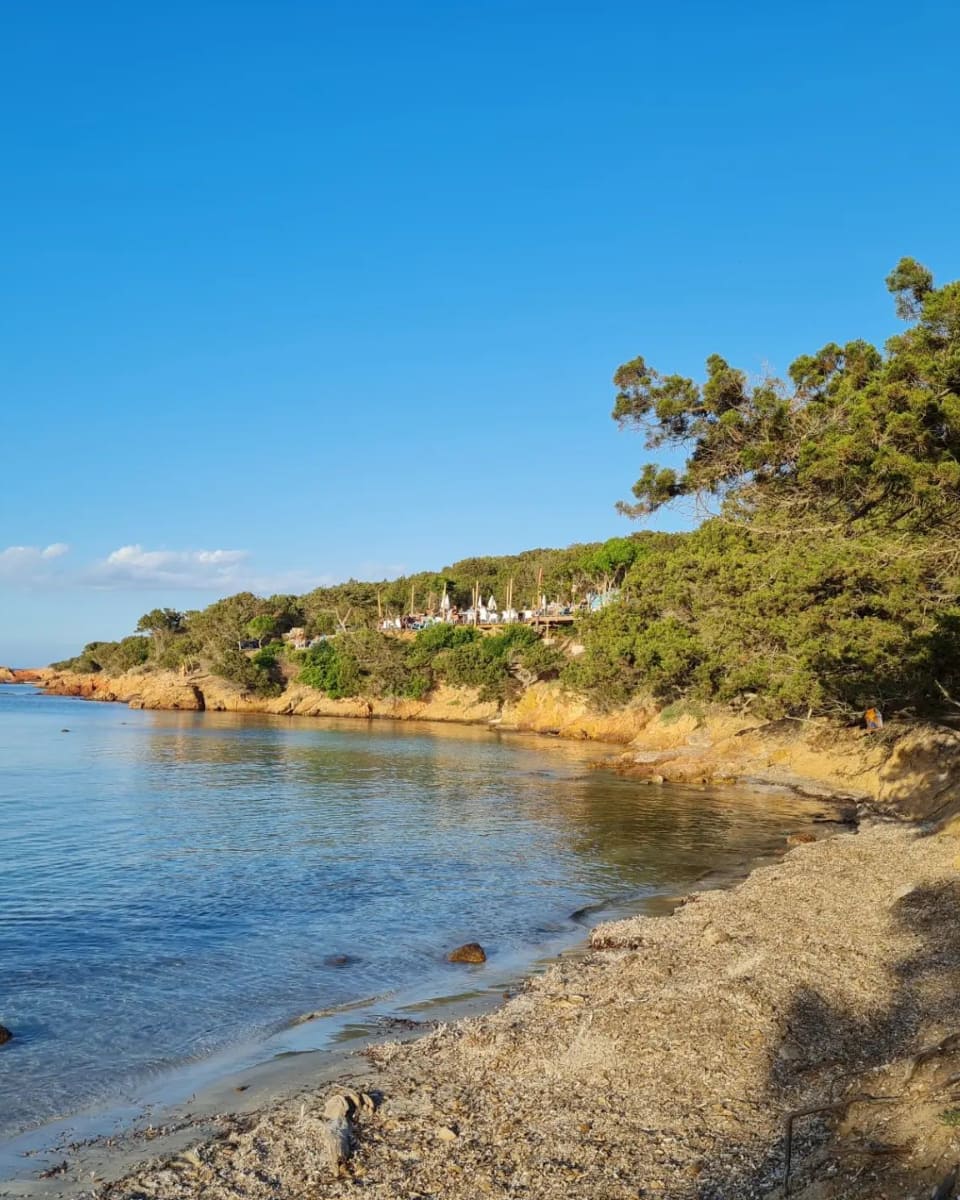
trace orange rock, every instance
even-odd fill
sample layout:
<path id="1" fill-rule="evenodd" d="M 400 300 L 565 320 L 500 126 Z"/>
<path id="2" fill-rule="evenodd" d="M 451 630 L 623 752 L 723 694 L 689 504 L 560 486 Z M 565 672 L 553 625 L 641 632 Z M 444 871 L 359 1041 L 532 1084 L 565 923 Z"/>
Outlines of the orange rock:
<path id="1" fill-rule="evenodd" d="M 452 951 L 447 957 L 449 962 L 477 964 L 485 962 L 487 957 L 483 947 L 478 943 L 472 942 L 463 945 Z"/>

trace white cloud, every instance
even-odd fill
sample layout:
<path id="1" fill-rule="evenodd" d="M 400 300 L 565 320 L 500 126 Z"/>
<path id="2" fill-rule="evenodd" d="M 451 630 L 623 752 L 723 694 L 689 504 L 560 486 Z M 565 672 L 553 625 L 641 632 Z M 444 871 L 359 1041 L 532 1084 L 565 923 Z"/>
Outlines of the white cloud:
<path id="1" fill-rule="evenodd" d="M 49 563 L 68 553 L 69 547 L 64 543 L 54 543 L 45 547 L 17 545 L 0 550 L 0 580 L 16 584 L 29 585 L 50 578 L 52 573 Z"/>
<path id="2" fill-rule="evenodd" d="M 136 543 L 122 546 L 86 565 L 61 562 L 70 550 L 67 544 L 58 542 L 45 546 L 11 546 L 0 550 L 0 585 L 33 589 L 151 590 L 161 594 L 165 591 L 206 591 L 222 596 L 248 589 L 260 594 L 305 592 L 319 585 L 334 582 L 333 577 L 304 571 L 264 572 L 255 568 L 248 551 L 240 549 L 152 550 Z"/>
<path id="3" fill-rule="evenodd" d="M 137 544 L 121 547 L 111 552 L 106 558 L 95 563 L 86 573 L 84 581 L 95 586 L 106 587 L 165 587 L 203 590 L 241 587 L 244 581 L 242 568 L 250 556 L 246 550 L 148 550 Z"/>

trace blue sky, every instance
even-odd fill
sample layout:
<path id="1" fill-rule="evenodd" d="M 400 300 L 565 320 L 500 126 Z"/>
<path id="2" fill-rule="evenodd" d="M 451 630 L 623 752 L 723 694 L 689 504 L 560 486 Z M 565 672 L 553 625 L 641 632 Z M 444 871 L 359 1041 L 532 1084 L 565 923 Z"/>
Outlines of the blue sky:
<path id="1" fill-rule="evenodd" d="M 749 371 L 784 370 L 795 354 L 856 335 L 881 340 L 898 327 L 882 279 L 902 253 L 920 257 L 942 280 L 960 275 L 960 103 L 955 78 L 960 9 L 943 3 L 740 3 L 499 0 L 325 3 L 321 0 L 5 4 L 0 15 L 2 133 L 0 363 L 4 453 L 0 506 L 0 662 L 28 665 L 73 652 L 87 639 L 122 636 L 155 603 L 195 608 L 233 589 L 304 590 L 319 581 L 437 567 L 460 557 L 602 538 L 630 529 L 613 511 L 646 457 L 640 441 L 609 420 L 615 366 L 640 352 L 659 369 L 695 374 L 715 350 Z"/>

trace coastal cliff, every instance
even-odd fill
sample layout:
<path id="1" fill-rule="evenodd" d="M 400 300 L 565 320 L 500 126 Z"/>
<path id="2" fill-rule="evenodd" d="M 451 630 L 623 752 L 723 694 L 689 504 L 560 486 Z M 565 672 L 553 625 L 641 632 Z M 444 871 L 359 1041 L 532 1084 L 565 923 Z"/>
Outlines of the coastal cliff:
<path id="1" fill-rule="evenodd" d="M 665 782 L 692 784 L 741 781 L 794 788 L 812 794 L 870 802 L 893 815 L 922 820 L 945 820 L 960 808 L 960 735 L 946 726 L 920 722 L 892 725 L 880 734 L 823 720 L 769 722 L 717 706 L 676 705 L 665 708 L 640 702 L 601 712 L 556 683 L 533 683 L 513 702 L 503 705 L 479 699 L 475 688 L 440 686 L 425 700 L 370 698 L 331 699 L 314 689 L 293 682 L 277 697 L 259 697 L 220 677 L 205 672 L 185 673 L 161 670 L 136 670 L 117 675 L 83 674 L 46 668 L 30 671 L 4 669 L 5 681 L 34 684 L 50 694 L 121 703 L 140 709 L 261 713 L 281 716 L 438 721 L 475 724 L 623 746 L 622 752 L 605 764 L 652 785 Z"/>

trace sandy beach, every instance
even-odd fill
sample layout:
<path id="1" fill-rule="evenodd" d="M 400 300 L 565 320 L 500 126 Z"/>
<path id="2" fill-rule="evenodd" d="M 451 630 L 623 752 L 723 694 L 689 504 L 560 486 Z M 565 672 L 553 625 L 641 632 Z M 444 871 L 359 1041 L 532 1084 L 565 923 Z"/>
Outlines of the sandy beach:
<path id="1" fill-rule="evenodd" d="M 790 1138 L 789 1195 L 821 1200 L 927 1195 L 960 1157 L 954 1118 L 960 1067 L 960 944 L 957 927 L 959 841 L 953 836 L 890 823 L 867 823 L 858 831 L 795 847 L 730 891 L 695 892 L 670 916 L 636 918 L 596 927 L 586 957 L 558 963 L 493 1012 L 440 1026 L 414 1042 L 376 1042 L 357 1056 L 327 1061 L 322 1075 L 307 1061 L 295 1092 L 265 1108 L 222 1085 L 223 1114 L 153 1138 L 132 1139 L 114 1154 L 111 1172 L 124 1171 L 113 1184 L 82 1177 L 83 1155 L 63 1173 L 8 1194 L 91 1196 L 102 1200 L 366 1196 L 375 1197 L 663 1197 L 692 1200 L 783 1195 L 788 1117 L 796 1115 Z M 347 1088 L 370 1094 L 376 1105 L 353 1119 L 354 1153 L 335 1171 L 324 1146 L 324 1105 Z"/>

